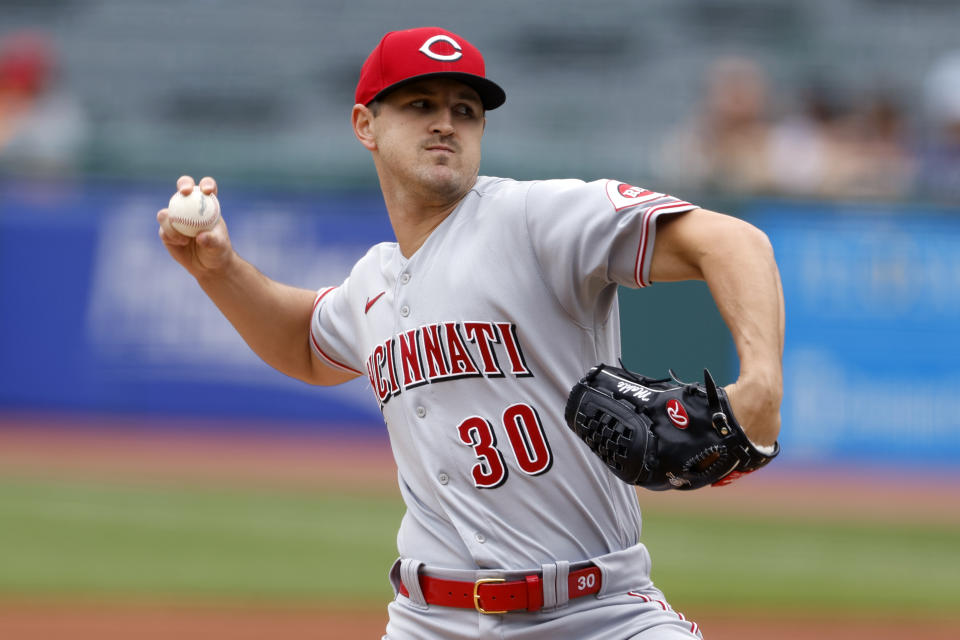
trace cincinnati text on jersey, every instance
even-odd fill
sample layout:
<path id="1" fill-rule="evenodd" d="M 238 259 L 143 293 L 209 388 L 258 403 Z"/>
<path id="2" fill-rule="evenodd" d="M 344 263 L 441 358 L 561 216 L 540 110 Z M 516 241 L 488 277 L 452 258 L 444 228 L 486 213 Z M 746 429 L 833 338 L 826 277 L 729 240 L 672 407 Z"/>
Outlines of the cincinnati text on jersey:
<path id="1" fill-rule="evenodd" d="M 472 377 L 498 378 L 507 375 L 501 358 L 507 363 L 506 370 L 516 378 L 533 376 L 525 360 L 515 325 L 507 322 L 474 321 L 470 322 L 444 322 L 426 325 L 393 336 L 374 348 L 366 362 L 369 381 L 381 408 L 393 397 L 406 390 L 430 383 Z"/>

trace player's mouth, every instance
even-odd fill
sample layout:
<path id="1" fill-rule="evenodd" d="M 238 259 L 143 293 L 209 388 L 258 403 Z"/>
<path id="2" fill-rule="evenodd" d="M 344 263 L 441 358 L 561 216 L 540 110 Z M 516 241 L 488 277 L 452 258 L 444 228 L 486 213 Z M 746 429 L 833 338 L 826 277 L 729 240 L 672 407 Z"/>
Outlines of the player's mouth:
<path id="1" fill-rule="evenodd" d="M 446 145 L 440 144 L 433 144 L 425 147 L 426 151 L 432 151 L 452 154 L 456 151 L 451 147 Z"/>

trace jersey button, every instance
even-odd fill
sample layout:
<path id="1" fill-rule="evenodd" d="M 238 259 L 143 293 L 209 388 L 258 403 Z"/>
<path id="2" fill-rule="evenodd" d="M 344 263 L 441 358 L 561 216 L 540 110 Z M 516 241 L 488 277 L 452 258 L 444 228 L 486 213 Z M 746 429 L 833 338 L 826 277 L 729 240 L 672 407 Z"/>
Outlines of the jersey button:
<path id="1" fill-rule="evenodd" d="M 448 474 L 442 472 L 438 474 L 438 479 L 439 483 L 443 485 L 447 485 L 449 481 L 449 477 Z"/>
<path id="2" fill-rule="evenodd" d="M 426 410 L 423 406 L 418 406 L 415 411 L 416 411 L 416 415 L 421 418 L 424 418 L 426 414 Z"/>
<path id="3" fill-rule="evenodd" d="M 407 284 L 410 280 L 410 274 L 405 272 L 401 275 L 400 280 L 401 284 Z"/>
<path id="4" fill-rule="evenodd" d="M 485 535 L 483 533 L 479 532 L 475 534 L 475 538 L 477 542 L 482 544 L 485 543 L 486 539 Z"/>
<path id="5" fill-rule="evenodd" d="M 409 306 L 405 305 L 403 306 L 402 306 L 400 310 L 400 316 L 405 317 L 409 316 L 410 311 Z"/>

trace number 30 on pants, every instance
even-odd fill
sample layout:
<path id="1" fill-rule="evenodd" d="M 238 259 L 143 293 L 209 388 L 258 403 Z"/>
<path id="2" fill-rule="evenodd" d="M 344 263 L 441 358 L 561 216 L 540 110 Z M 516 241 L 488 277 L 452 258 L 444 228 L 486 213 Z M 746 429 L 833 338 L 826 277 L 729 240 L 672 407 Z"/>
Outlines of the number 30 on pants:
<path id="1" fill-rule="evenodd" d="M 533 476 L 542 474 L 549 470 L 552 464 L 552 455 L 537 411 L 529 405 L 521 403 L 506 407 L 501 417 L 501 425 L 509 441 L 509 448 L 520 470 L 526 475 Z M 483 489 L 497 488 L 507 480 L 508 470 L 498 444 L 496 431 L 490 421 L 480 416 L 470 416 L 457 427 L 460 442 L 472 448 L 478 461 L 472 468 L 471 473 L 477 487 Z"/>

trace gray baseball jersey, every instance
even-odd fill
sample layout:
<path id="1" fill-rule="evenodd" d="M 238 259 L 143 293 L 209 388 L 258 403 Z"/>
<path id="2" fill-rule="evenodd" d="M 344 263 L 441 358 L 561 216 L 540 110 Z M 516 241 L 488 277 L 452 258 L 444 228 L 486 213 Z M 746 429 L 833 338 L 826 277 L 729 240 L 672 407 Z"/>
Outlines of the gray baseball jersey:
<path id="1" fill-rule="evenodd" d="M 329 365 L 367 377 L 384 416 L 398 468 L 399 486 L 407 508 L 398 535 L 399 553 L 437 567 L 526 569 L 556 560 L 579 561 L 636 545 L 640 534 L 640 512 L 633 488 L 618 480 L 563 422 L 563 407 L 570 388 L 594 363 L 615 362 L 620 353 L 617 285 L 647 286 L 658 215 L 695 209 L 690 203 L 612 180 L 522 182 L 481 176 L 468 194 L 410 258 L 403 257 L 396 243 L 377 244 L 358 262 L 342 285 L 319 290 L 310 332 L 314 352 Z"/>

